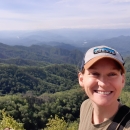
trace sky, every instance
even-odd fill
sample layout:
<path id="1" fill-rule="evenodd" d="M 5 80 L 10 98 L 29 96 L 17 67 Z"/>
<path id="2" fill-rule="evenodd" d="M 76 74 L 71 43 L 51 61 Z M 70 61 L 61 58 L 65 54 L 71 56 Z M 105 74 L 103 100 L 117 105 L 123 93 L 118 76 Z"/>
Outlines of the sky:
<path id="1" fill-rule="evenodd" d="M 39 30 L 56 29 L 71 28 L 71 29 L 75 28 L 98 29 L 119 29 L 130 28 L 130 0 L 0 0 L 0 31 L 5 30 Z"/>

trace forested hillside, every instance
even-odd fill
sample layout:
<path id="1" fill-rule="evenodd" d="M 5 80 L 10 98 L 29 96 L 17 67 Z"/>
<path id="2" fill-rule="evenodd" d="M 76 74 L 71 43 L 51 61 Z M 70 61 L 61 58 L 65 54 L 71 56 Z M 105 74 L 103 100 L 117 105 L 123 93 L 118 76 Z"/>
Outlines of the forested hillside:
<path id="1" fill-rule="evenodd" d="M 76 87 L 74 86 L 77 85 L 77 74 L 78 70 L 77 70 L 76 66 L 67 64 L 54 64 L 46 66 L 40 67 L 35 66 L 35 67 L 24 66 L 24 67 L 13 65 L 6 65 L 4 64 L 0 66 L 0 76 L 1 80 L 0 81 L 0 94 L 13 94 L 22 93 L 24 94 L 30 91 L 35 95 L 40 95 L 46 92 L 51 93 L 53 93 L 61 91 L 69 90 Z"/>
<path id="2" fill-rule="evenodd" d="M 74 49 L 69 50 L 58 47 L 54 47 L 46 45 L 33 45 L 29 47 L 21 46 L 11 46 L 0 43 L 0 61 L 3 63 L 16 64 L 14 63 L 18 64 L 20 58 L 23 62 L 25 62 L 18 65 L 26 64 L 24 65 L 29 65 L 34 62 L 38 61 L 39 63 L 39 60 L 42 65 L 43 61 L 45 63 L 64 63 L 77 64 L 79 63 L 79 59 L 81 59 L 83 55 L 83 53 L 77 49 L 74 48 Z M 17 61 L 16 63 L 15 60 Z M 27 61 L 28 60 L 30 61 Z"/>
<path id="3" fill-rule="evenodd" d="M 83 54 L 81 51 L 75 49 L 63 49 L 59 47 L 53 47 L 45 45 L 43 46 L 38 45 L 34 45 L 29 47 L 19 46 L 9 46 L 1 43 L 0 48 L 1 53 L 0 64 L 0 75 L 1 79 L 0 84 L 0 92 L 1 96 L 0 101 L 1 106 L 0 110 L 6 109 L 4 110 L 12 116 L 15 120 L 24 124 L 24 128 L 28 130 L 33 129 L 35 130 L 45 128 L 49 118 L 57 115 L 61 118 L 62 116 L 68 122 L 77 121 L 79 117 L 79 107 L 83 101 L 87 98 L 84 93 L 80 88 L 77 83 L 77 77 L 79 58 L 80 60 Z"/>
<path id="4" fill-rule="evenodd" d="M 1 77 L 0 84 L 0 110 L 4 110 L 10 115 L 18 122 L 23 123 L 24 128 L 28 130 L 39 130 L 47 127 L 48 120 L 50 117 L 54 118 L 56 114 L 61 120 L 64 116 L 64 120 L 70 125 L 76 122 L 76 127 L 79 120 L 79 111 L 81 103 L 87 98 L 83 90 L 79 87 L 77 77 L 78 70 L 80 66 L 79 64 L 81 63 L 83 55 L 82 49 L 73 48 L 69 49 L 63 49 L 63 47 L 59 46 L 37 45 L 33 45 L 29 47 L 21 46 L 11 46 L 0 43 L 0 79 Z M 128 100 L 130 93 L 130 56 L 125 57 L 127 74 L 126 87 L 125 85 L 124 91 L 121 96 L 121 101 L 129 106 L 130 106 L 130 102 Z M 1 114 L 0 119 L 3 119 Z"/>
<path id="5" fill-rule="evenodd" d="M 57 115 L 60 117 L 64 117 L 66 121 L 74 121 L 78 119 L 79 115 L 79 107 L 83 100 L 87 98 L 84 93 L 79 87 L 77 83 L 77 73 L 78 69 L 75 65 L 65 64 L 51 64 L 40 67 L 36 66 L 28 67 L 30 66 L 20 66 L 5 64 L 1 64 L 0 67 L 0 75 L 1 79 L 0 84 L 0 92 L 1 96 L 0 101 L 1 106 L 0 110 L 6 109 L 4 110 L 9 113 L 13 118 L 19 122 L 24 123 L 24 128 L 28 130 L 31 129 L 37 130 L 46 127 L 46 124 L 51 115 L 53 116 Z"/>

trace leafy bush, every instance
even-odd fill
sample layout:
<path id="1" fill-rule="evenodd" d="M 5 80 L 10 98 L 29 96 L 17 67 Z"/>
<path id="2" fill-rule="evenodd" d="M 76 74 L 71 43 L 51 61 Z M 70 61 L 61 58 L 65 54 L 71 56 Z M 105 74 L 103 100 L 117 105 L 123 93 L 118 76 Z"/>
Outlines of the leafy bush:
<path id="1" fill-rule="evenodd" d="M 2 130 L 7 127 L 11 128 L 13 130 L 24 130 L 23 124 L 21 123 L 16 122 L 16 120 L 12 119 L 14 118 L 9 115 L 8 116 L 4 110 L 1 111 L 2 115 L 2 120 L 0 122 L 0 130 Z"/>
<path id="2" fill-rule="evenodd" d="M 56 114 L 54 118 L 52 118 L 52 117 L 47 120 L 49 121 L 46 125 L 47 127 L 43 130 L 78 130 L 78 122 L 67 123 L 62 116 L 62 118 L 59 118 Z"/>

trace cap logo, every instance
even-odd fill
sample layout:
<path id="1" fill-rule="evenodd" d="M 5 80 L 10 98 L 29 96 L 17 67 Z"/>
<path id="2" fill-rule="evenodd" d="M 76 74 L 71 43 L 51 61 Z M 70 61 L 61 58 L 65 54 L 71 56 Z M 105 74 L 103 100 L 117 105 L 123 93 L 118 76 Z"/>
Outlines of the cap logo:
<path id="1" fill-rule="evenodd" d="M 109 48 L 104 47 L 102 48 L 97 48 L 93 50 L 94 55 L 95 54 L 102 53 L 108 53 L 114 55 L 116 55 L 116 52 L 113 50 Z"/>

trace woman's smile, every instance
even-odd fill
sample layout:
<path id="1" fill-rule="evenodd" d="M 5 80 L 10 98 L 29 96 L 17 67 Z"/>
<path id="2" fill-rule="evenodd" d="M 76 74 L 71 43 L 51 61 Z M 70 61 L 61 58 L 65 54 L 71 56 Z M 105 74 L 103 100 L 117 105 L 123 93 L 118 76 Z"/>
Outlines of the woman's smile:
<path id="1" fill-rule="evenodd" d="M 94 92 L 99 94 L 102 95 L 109 95 L 114 91 L 106 91 L 94 90 Z"/>

